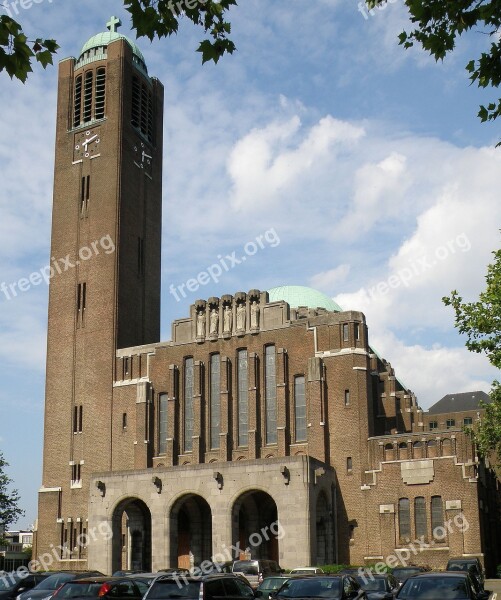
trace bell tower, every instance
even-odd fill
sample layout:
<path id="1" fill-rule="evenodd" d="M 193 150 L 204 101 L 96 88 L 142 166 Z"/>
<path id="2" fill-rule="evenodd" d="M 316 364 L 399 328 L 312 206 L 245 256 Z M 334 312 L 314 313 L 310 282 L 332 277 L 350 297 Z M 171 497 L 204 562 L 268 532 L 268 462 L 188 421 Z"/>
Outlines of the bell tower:
<path id="1" fill-rule="evenodd" d="M 59 66 L 49 302 L 44 437 L 43 480 L 39 495 L 39 509 L 35 556 L 50 551 L 54 557 L 51 569 L 86 568 L 86 547 L 79 542 L 87 533 L 87 511 L 89 480 L 92 473 L 112 470 L 112 413 L 120 408 L 113 405 L 114 364 L 116 349 L 159 341 L 160 315 L 163 86 L 158 80 L 149 76 L 144 57 L 135 43 L 117 31 L 120 20 L 112 16 L 105 31 L 89 38 L 77 58 L 66 58 Z"/>

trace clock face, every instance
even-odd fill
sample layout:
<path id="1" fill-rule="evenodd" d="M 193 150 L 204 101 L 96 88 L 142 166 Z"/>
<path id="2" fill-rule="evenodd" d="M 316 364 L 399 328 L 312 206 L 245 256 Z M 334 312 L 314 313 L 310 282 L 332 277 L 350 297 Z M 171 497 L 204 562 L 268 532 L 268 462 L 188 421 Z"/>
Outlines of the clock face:
<path id="1" fill-rule="evenodd" d="M 75 134 L 74 157 L 74 161 L 78 161 L 95 157 L 100 155 L 100 127 L 87 130 Z"/>
<path id="2" fill-rule="evenodd" d="M 134 163 L 136 167 L 140 169 L 151 179 L 152 177 L 152 165 L 153 159 L 151 151 L 145 143 L 140 141 L 136 141 L 133 146 L 134 159 Z"/>

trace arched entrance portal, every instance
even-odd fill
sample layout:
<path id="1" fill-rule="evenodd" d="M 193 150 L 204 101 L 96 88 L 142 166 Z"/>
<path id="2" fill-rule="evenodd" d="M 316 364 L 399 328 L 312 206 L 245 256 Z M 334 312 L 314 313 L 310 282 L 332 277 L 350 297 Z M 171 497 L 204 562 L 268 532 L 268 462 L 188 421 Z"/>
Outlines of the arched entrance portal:
<path id="1" fill-rule="evenodd" d="M 252 558 L 268 559 L 278 561 L 279 555 L 279 543 L 278 536 L 281 531 L 276 503 L 270 495 L 265 492 L 255 490 L 244 493 L 236 500 L 232 512 L 232 533 L 233 545 L 238 547 L 240 551 L 235 551 L 235 558 L 239 559 Z"/>
<path id="2" fill-rule="evenodd" d="M 178 499 L 171 510 L 170 517 L 170 547 L 171 567 L 191 568 L 195 565 L 200 565 L 204 560 L 208 560 L 212 555 L 212 516 L 210 507 L 206 500 L 200 496 L 190 494 Z"/>
<path id="3" fill-rule="evenodd" d="M 332 564 L 335 562 L 334 557 L 334 541 L 331 511 L 325 492 L 321 492 L 317 499 L 316 506 L 316 560 L 315 564 L 319 565 Z"/>
<path id="4" fill-rule="evenodd" d="M 113 536 L 112 566 L 113 571 L 125 569 L 151 571 L 151 513 L 144 502 L 136 498 L 129 498 L 122 501 L 114 510 L 112 521 Z"/>

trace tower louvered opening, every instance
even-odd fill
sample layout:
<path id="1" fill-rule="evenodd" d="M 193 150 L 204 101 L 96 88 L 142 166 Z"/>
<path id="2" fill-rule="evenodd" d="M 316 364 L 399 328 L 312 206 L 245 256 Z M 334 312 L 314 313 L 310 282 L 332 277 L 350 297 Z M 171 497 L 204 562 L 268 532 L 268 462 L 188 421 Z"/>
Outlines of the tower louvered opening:
<path id="1" fill-rule="evenodd" d="M 132 84 L 131 124 L 137 129 L 151 142 L 153 141 L 153 123 L 154 119 L 153 108 L 153 99 L 151 91 L 145 82 L 141 82 L 138 77 L 134 76 Z"/>
<path id="2" fill-rule="evenodd" d="M 81 120 L 81 113 L 82 91 L 82 76 L 78 76 L 75 82 L 74 105 L 74 110 L 73 123 L 74 127 L 80 126 Z"/>
<path id="3" fill-rule="evenodd" d="M 85 74 L 84 93 L 84 103 L 83 118 L 83 122 L 86 123 L 90 122 L 92 118 L 92 107 L 93 85 L 93 71 L 89 71 Z"/>
<path id="4" fill-rule="evenodd" d="M 95 96 L 95 118 L 100 119 L 104 118 L 105 114 L 105 107 L 106 85 L 106 72 L 105 68 L 99 68 L 96 73 Z"/>

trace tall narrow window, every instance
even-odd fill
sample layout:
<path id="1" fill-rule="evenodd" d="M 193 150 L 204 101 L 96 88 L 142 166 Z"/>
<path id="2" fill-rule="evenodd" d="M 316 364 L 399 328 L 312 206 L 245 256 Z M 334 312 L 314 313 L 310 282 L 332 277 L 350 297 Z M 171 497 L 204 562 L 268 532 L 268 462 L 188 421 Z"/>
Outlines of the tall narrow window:
<path id="1" fill-rule="evenodd" d="M 122 416 L 122 427 L 124 430 L 127 429 L 127 413 L 124 412 Z"/>
<path id="2" fill-rule="evenodd" d="M 92 121 L 92 108 L 93 86 L 93 71 L 89 71 L 85 74 L 84 91 L 84 99 L 83 122 L 86 123 Z"/>
<path id="3" fill-rule="evenodd" d="M 144 272 L 144 240 L 140 237 L 138 237 L 138 248 L 137 257 L 138 265 L 137 263 L 138 271 L 138 275 L 140 275 L 141 276 Z"/>
<path id="4" fill-rule="evenodd" d="M 238 446 L 248 446 L 248 355 L 247 350 L 238 350 L 237 361 L 238 397 Z"/>
<path id="5" fill-rule="evenodd" d="M 295 416 L 295 442 L 302 442 L 307 440 L 306 413 L 305 376 L 296 376 L 294 382 L 294 394 Z"/>
<path id="6" fill-rule="evenodd" d="M 433 537 L 443 541 L 443 528 L 444 522 L 442 496 L 433 496 L 431 500 L 431 524 Z"/>
<path id="7" fill-rule="evenodd" d="M 153 102 L 152 94 L 148 86 L 145 82 L 140 81 L 138 77 L 133 77 L 132 90 L 131 124 L 136 128 L 151 142 L 153 141 L 153 123 L 154 119 Z"/>
<path id="8" fill-rule="evenodd" d="M 79 431 L 78 426 L 78 407 L 76 406 L 74 406 L 73 425 L 73 432 L 76 433 Z"/>
<path id="9" fill-rule="evenodd" d="M 348 341 L 349 339 L 349 326 L 346 322 L 342 327 L 343 335 L 343 341 Z"/>
<path id="10" fill-rule="evenodd" d="M 352 472 L 353 468 L 353 464 L 352 457 L 347 457 L 346 466 L 348 472 Z"/>
<path id="11" fill-rule="evenodd" d="M 132 96 L 131 119 L 131 123 L 134 127 L 139 128 L 140 126 L 140 83 L 138 77 L 133 77 L 132 90 Z"/>
<path id="12" fill-rule="evenodd" d="M 410 523 L 410 503 L 408 498 L 400 498 L 398 506 L 399 532 L 400 541 L 405 542 L 409 541 L 411 536 Z"/>
<path id="13" fill-rule="evenodd" d="M 159 400 L 158 404 L 159 408 L 158 431 L 158 442 L 159 454 L 165 454 L 167 449 L 167 426 L 168 404 L 168 398 L 167 394 L 163 393 L 159 395 Z"/>
<path id="14" fill-rule="evenodd" d="M 79 406 L 78 417 L 78 432 L 82 432 L 83 430 L 83 405 L 81 405 Z"/>
<path id="15" fill-rule="evenodd" d="M 185 360 L 184 373 L 184 452 L 191 452 L 193 448 L 193 440 L 194 414 L 193 407 L 194 385 L 194 362 L 193 358 L 188 358 Z"/>
<path id="16" fill-rule="evenodd" d="M 265 348 L 265 387 L 266 419 L 266 444 L 277 444 L 277 404 L 276 381 L 276 359 L 275 346 L 272 345 Z"/>
<path id="17" fill-rule="evenodd" d="M 105 68 L 99 68 L 96 73 L 95 92 L 95 118 L 100 119 L 104 118 L 105 114 L 105 99 L 106 77 L 106 72 Z"/>
<path id="18" fill-rule="evenodd" d="M 344 402 L 345 406 L 348 406 L 350 403 L 350 390 L 348 389 L 347 388 L 344 392 Z"/>
<path id="19" fill-rule="evenodd" d="M 80 210 L 81 216 L 87 216 L 87 212 L 90 195 L 90 175 L 81 177 L 81 181 L 80 204 Z"/>
<path id="20" fill-rule="evenodd" d="M 220 354 L 215 354 L 210 356 L 210 442 L 210 449 L 218 449 L 220 445 L 219 439 L 221 415 L 220 390 Z"/>
<path id="21" fill-rule="evenodd" d="M 415 534 L 416 538 L 426 537 L 427 531 L 426 503 L 424 497 L 416 497 L 414 501 L 414 510 L 415 530 Z"/>
<path id="22" fill-rule="evenodd" d="M 86 283 L 78 283 L 77 286 L 77 327 L 84 323 L 84 317 L 86 305 Z"/>
<path id="23" fill-rule="evenodd" d="M 74 103 L 74 107 L 73 126 L 78 127 L 81 122 L 81 113 L 82 91 L 82 77 L 81 75 L 76 78 L 75 84 Z"/>
<path id="24" fill-rule="evenodd" d="M 360 324 L 356 322 L 354 324 L 354 334 L 355 340 L 359 341 L 360 339 Z"/>

